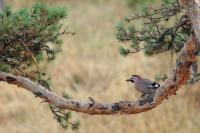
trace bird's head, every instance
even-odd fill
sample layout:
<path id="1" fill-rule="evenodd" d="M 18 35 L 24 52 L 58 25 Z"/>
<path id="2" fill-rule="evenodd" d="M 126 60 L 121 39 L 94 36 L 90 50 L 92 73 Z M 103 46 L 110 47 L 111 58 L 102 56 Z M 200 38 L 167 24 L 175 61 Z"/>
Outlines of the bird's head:
<path id="1" fill-rule="evenodd" d="M 137 81 L 138 78 L 142 78 L 141 77 L 137 75 L 133 75 L 130 77 L 125 81 L 134 83 L 136 79 Z"/>

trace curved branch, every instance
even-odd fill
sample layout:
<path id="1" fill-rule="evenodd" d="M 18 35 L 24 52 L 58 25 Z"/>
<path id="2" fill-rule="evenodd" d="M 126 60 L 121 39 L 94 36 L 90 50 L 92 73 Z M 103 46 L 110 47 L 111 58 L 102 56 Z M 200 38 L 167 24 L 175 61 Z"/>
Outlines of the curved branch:
<path id="1" fill-rule="evenodd" d="M 177 60 L 177 65 L 172 70 L 169 76 L 168 77 L 161 86 L 155 93 L 153 96 L 148 95 L 140 98 L 136 101 L 122 101 L 114 103 L 99 103 L 93 100 L 91 97 L 89 101 L 82 102 L 77 100 L 67 99 L 65 99 L 46 89 L 37 83 L 34 82 L 27 78 L 19 76 L 15 76 L 11 74 L 0 72 L 0 80 L 8 82 L 10 84 L 14 84 L 26 89 L 31 92 L 37 96 L 54 105 L 58 107 L 59 108 L 71 110 L 79 112 L 81 112 L 93 115 L 100 114 L 134 114 L 146 111 L 151 109 L 154 108 L 160 104 L 171 95 L 172 95 L 179 89 L 181 85 L 183 85 L 190 75 L 190 67 L 192 63 L 196 61 L 196 56 L 193 54 L 196 48 L 196 39 L 193 34 L 188 40 L 184 47 L 180 53 Z"/>
<path id="2" fill-rule="evenodd" d="M 188 40 L 181 51 L 177 59 L 177 63 L 175 67 L 171 71 L 168 76 L 168 77 L 163 83 L 157 90 L 154 95 L 145 95 L 136 101 L 122 101 L 114 103 L 101 103 L 97 102 L 91 98 L 87 101 L 84 102 L 76 100 L 69 99 L 65 99 L 46 89 L 37 83 L 34 82 L 27 78 L 6 73 L 0 71 L 0 80 L 8 83 L 17 85 L 31 92 L 37 96 L 41 98 L 59 108 L 71 110 L 84 113 L 93 115 L 100 114 L 135 114 L 147 111 L 152 109 L 159 105 L 166 99 L 171 95 L 175 94 L 176 91 L 189 79 L 190 73 L 190 68 L 192 63 L 196 62 L 196 56 L 193 54 L 196 52 L 198 41 L 198 36 L 197 32 L 200 32 L 199 30 L 195 30 L 196 35 L 192 34 L 188 39 Z M 194 1 L 193 3 L 189 4 L 190 8 L 189 9 L 189 16 L 194 15 L 195 10 L 191 10 L 195 3 Z M 199 15 L 194 17 L 190 17 L 191 21 L 194 22 L 199 19 Z M 195 27 L 198 25 L 194 26 Z"/>

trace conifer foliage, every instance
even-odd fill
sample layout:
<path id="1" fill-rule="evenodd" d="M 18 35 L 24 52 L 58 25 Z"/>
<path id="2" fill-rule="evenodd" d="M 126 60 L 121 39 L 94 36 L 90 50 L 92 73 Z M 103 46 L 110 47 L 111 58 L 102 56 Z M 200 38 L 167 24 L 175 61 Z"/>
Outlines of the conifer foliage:
<path id="1" fill-rule="evenodd" d="M 62 38 L 59 37 L 64 34 L 68 34 L 71 32 L 65 31 L 68 29 L 62 29 L 63 25 L 59 22 L 67 16 L 66 8 L 56 7 L 49 7 L 43 4 L 34 4 L 30 9 L 26 8 L 22 8 L 16 11 L 12 11 L 11 7 L 6 7 L 0 14 L 0 60 L 1 64 L 0 70 L 3 71 L 11 72 L 15 74 L 25 76 L 34 79 L 39 78 L 40 75 L 39 70 L 35 72 L 35 71 L 27 73 L 26 72 L 30 67 L 30 66 L 34 65 L 38 67 L 38 64 L 44 59 L 44 55 L 46 55 L 49 61 L 55 58 L 55 54 L 61 50 Z"/>
<path id="2" fill-rule="evenodd" d="M 30 8 L 22 8 L 16 11 L 14 11 L 9 7 L 4 8 L 0 13 L 0 71 L 7 72 L 26 77 L 30 78 L 32 80 L 36 81 L 50 91 L 49 83 L 44 79 L 45 72 L 41 72 L 38 64 L 46 59 L 50 61 L 51 60 L 55 59 L 55 54 L 61 51 L 62 40 L 61 36 L 65 34 L 74 34 L 68 30 L 66 26 L 65 28 L 61 22 L 61 21 L 67 17 L 67 10 L 62 7 L 50 7 L 44 4 L 37 3 Z M 50 104 L 49 105 L 50 109 L 54 115 L 55 118 L 60 124 L 64 129 L 70 126 L 73 130 L 78 129 L 79 125 L 79 121 L 71 122 L 71 112 L 67 112 L 60 109 Z"/>
<path id="3" fill-rule="evenodd" d="M 144 51 L 146 55 L 152 55 L 168 51 L 171 51 L 172 53 L 176 52 L 180 52 L 181 48 L 183 47 L 186 40 L 185 40 L 192 31 L 190 30 L 192 29 L 187 14 L 185 10 L 181 5 L 178 0 L 162 0 L 162 3 L 160 8 L 154 8 L 153 6 L 149 5 L 145 6 L 142 14 L 129 17 L 125 18 L 125 22 L 121 23 L 117 26 L 117 30 L 116 37 L 119 41 L 124 42 L 128 42 L 129 46 L 120 47 L 120 53 L 125 56 L 130 53 L 135 53 L 140 51 Z M 135 25 L 139 23 L 143 23 L 141 27 L 139 27 Z"/>
<path id="4" fill-rule="evenodd" d="M 0 71 L 11 73 L 14 75 L 26 77 L 41 85 L 50 91 L 51 91 L 49 84 L 45 78 L 45 71 L 40 69 L 39 65 L 42 61 L 47 60 L 49 61 L 55 59 L 55 54 L 61 51 L 62 35 L 69 34 L 74 34 L 68 30 L 68 27 L 62 24 L 62 20 L 67 17 L 67 9 L 60 7 L 50 7 L 44 4 L 37 3 L 30 8 L 22 8 L 16 11 L 14 11 L 9 7 L 4 8 L 0 13 Z M 128 54 L 143 51 L 149 56 L 160 53 L 170 51 L 172 53 L 179 52 L 183 47 L 187 37 L 193 32 L 191 26 L 189 19 L 185 10 L 181 5 L 178 0 L 162 0 L 163 2 L 160 8 L 154 8 L 151 6 L 146 6 L 143 11 L 143 14 L 125 18 L 125 22 L 120 23 L 117 28 L 116 38 L 122 42 L 128 42 L 128 44 L 120 48 L 120 53 L 125 56 Z M 58 122 L 64 128 L 71 126 L 72 129 L 78 129 L 80 123 L 77 121 L 72 121 L 70 112 L 49 103 L 49 107 L 55 118 Z M 92 99 L 88 107 L 93 107 L 96 102 Z M 71 98 L 66 94 L 62 96 L 65 100 Z M 140 27 L 135 24 L 139 22 L 144 24 Z M 115 103 L 113 107 L 117 107 L 119 110 L 119 104 Z M 41 93 L 34 94 L 40 97 Z M 71 100 L 72 105 L 76 104 Z M 109 109 L 104 107 L 104 110 Z M 78 108 L 79 104 L 77 104 Z"/>

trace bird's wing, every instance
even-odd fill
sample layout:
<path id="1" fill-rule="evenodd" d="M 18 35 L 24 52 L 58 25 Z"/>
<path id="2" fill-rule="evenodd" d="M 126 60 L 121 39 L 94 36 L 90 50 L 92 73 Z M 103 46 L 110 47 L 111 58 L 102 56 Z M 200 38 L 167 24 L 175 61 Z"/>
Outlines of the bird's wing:
<path id="1" fill-rule="evenodd" d="M 157 83 L 148 79 L 143 79 L 143 84 L 146 84 L 144 85 L 148 87 L 146 88 L 152 89 L 156 89 L 161 86 Z"/>

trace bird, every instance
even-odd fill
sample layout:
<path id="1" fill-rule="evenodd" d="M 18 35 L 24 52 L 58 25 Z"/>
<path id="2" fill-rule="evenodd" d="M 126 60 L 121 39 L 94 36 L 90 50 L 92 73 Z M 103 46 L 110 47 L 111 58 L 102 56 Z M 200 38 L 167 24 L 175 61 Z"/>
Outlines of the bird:
<path id="1" fill-rule="evenodd" d="M 148 79 L 142 78 L 141 76 L 135 75 L 133 75 L 126 80 L 128 82 L 129 82 L 133 83 L 135 87 L 135 89 L 142 93 L 143 94 L 151 94 L 155 92 L 160 86 L 159 84 L 155 82 Z"/>

